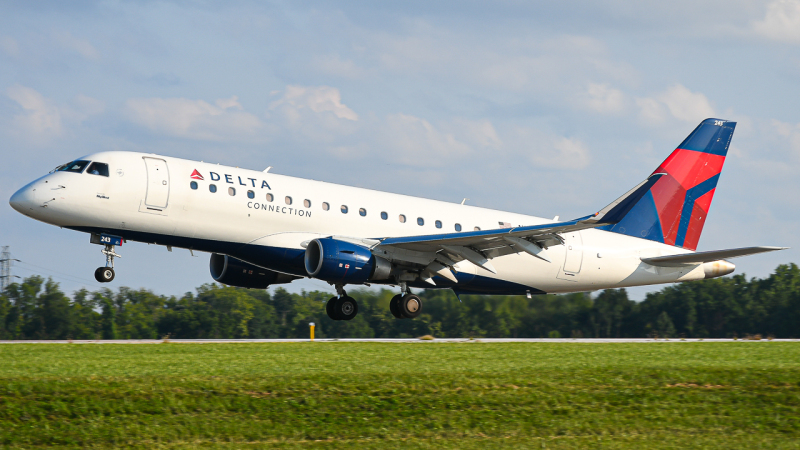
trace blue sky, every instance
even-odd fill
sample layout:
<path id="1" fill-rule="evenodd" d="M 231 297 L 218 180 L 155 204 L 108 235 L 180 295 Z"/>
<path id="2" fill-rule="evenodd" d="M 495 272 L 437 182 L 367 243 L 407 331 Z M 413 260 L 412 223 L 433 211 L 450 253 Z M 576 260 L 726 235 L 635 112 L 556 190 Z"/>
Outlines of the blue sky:
<path id="1" fill-rule="evenodd" d="M 800 239 L 797 235 L 800 152 L 800 0 L 771 1 L 641 2 L 326 2 L 3 2 L 0 8 L 0 134 L 4 164 L 0 165 L 0 197 L 7 199 L 18 188 L 61 163 L 100 150 L 144 151 L 256 169 L 274 166 L 273 172 L 457 202 L 466 196 L 471 204 L 542 216 L 576 217 L 597 210 L 644 178 L 707 116 L 739 122 L 698 250 L 757 245 L 791 246 L 792 250 L 735 260 L 738 273 L 764 277 L 779 264 L 800 261 Z M 23 262 L 14 268 L 16 275 L 49 274 L 67 290 L 98 287 L 91 274 L 104 259 L 86 235 L 35 222 L 17 213 L 4 201 L 0 203 L 0 240 Z M 115 285 L 150 288 L 159 293 L 180 294 L 209 281 L 207 254 L 193 258 L 185 251 L 133 243 L 122 248 Z M 327 289 L 325 282 L 304 281 L 292 289 Z M 633 290 L 637 299 L 656 287 Z"/>

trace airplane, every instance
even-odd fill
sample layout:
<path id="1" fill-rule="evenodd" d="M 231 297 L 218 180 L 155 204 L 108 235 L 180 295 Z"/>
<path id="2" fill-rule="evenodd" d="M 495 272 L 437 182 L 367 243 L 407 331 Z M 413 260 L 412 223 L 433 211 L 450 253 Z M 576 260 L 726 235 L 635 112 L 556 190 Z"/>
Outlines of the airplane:
<path id="1" fill-rule="evenodd" d="M 783 249 L 779 247 L 753 247 L 697 252 L 697 247 L 736 124 L 719 118 L 703 120 L 651 175 L 596 213 L 565 221 L 427 199 L 280 175 L 267 169 L 262 172 L 154 154 L 114 151 L 89 154 L 65 164 L 18 190 L 9 201 L 18 212 L 42 222 L 89 234 L 91 243 L 101 245 L 107 263 L 95 271 L 97 281 L 107 283 L 115 279 L 116 246 L 133 241 L 210 253 L 210 272 L 214 281 L 231 286 L 262 289 L 306 277 L 323 280 L 334 286 L 338 294 L 327 301 L 326 312 L 333 320 L 351 320 L 358 314 L 358 303 L 343 289 L 348 285 L 392 285 L 401 290 L 390 302 L 390 311 L 397 319 L 414 319 L 422 312 L 422 301 L 410 288 L 452 289 L 457 294 L 528 295 L 577 292 L 714 278 L 734 272 L 735 266 L 725 259 Z"/>

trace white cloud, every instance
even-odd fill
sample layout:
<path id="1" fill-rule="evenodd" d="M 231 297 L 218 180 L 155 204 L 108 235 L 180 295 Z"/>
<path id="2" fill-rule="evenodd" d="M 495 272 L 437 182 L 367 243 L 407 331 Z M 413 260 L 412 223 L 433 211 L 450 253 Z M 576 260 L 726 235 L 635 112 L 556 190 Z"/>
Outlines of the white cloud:
<path id="1" fill-rule="evenodd" d="M 53 38 L 58 44 L 64 48 L 75 52 L 87 59 L 94 60 L 99 58 L 99 53 L 95 48 L 88 40 L 79 38 L 72 35 L 71 33 L 65 31 L 63 32 L 53 32 Z"/>
<path id="2" fill-rule="evenodd" d="M 497 148 L 502 145 L 502 141 L 499 137 L 495 128 L 491 121 L 485 119 L 481 120 L 470 120 L 458 118 L 453 121 L 452 127 L 456 134 L 462 135 L 466 141 L 473 145 L 481 147 Z"/>
<path id="3" fill-rule="evenodd" d="M 588 166 L 591 161 L 590 150 L 579 138 L 561 136 L 535 128 L 527 127 L 518 127 L 508 132 L 504 140 L 503 153 L 510 157 L 513 162 L 522 158 L 526 159 L 537 169 L 547 168 L 552 169 L 579 170 Z"/>
<path id="4" fill-rule="evenodd" d="M 362 78 L 365 71 L 356 64 L 351 59 L 343 59 L 338 55 L 324 55 L 311 58 L 311 64 L 312 69 L 317 70 L 323 73 L 350 79 L 355 79 Z"/>
<path id="5" fill-rule="evenodd" d="M 379 135 L 374 136 L 376 150 L 380 151 L 381 147 L 389 151 L 387 159 L 408 165 L 418 166 L 445 165 L 454 161 L 458 161 L 474 152 L 470 146 L 456 138 L 454 134 L 440 131 L 426 120 L 413 116 L 402 113 L 389 115 Z"/>
<path id="6" fill-rule="evenodd" d="M 638 98 L 635 101 L 640 110 L 640 118 L 646 122 L 654 124 L 662 123 L 669 117 L 688 122 L 696 122 L 716 115 L 710 102 L 704 94 L 691 91 L 682 85 L 676 84 L 669 88 L 664 92 L 654 97 Z"/>
<path id="7" fill-rule="evenodd" d="M 202 140 L 220 140 L 227 137 L 241 138 L 255 134 L 263 124 L 256 116 L 243 111 L 235 96 L 229 99 L 218 99 L 215 106 L 201 100 L 193 100 L 182 98 L 139 98 L 131 99 L 126 102 L 125 113 L 131 121 L 156 132 L 179 137 Z"/>
<path id="8" fill-rule="evenodd" d="M 10 87 L 6 90 L 7 96 L 21 107 L 23 111 L 13 117 L 14 133 L 24 133 L 30 140 L 41 141 L 50 137 L 60 135 L 62 131 L 62 118 L 59 108 L 37 91 L 31 88 L 17 84 Z"/>
<path id="9" fill-rule="evenodd" d="M 73 102 L 75 110 L 84 116 L 89 116 L 102 113 L 105 109 L 105 103 L 102 101 L 79 93 L 75 98 Z"/>
<path id="10" fill-rule="evenodd" d="M 709 100 L 701 93 L 692 92 L 684 86 L 678 84 L 671 87 L 664 93 L 657 98 L 665 104 L 672 116 L 680 120 L 693 122 L 715 116 L 715 112 L 711 106 Z"/>
<path id="11" fill-rule="evenodd" d="M 777 135 L 783 138 L 788 144 L 795 157 L 800 157 L 800 123 L 794 125 L 776 120 L 772 120 L 772 126 Z"/>
<path id="12" fill-rule="evenodd" d="M 618 113 L 623 112 L 626 107 L 626 98 L 622 91 L 613 88 L 606 84 L 591 83 L 584 94 L 581 99 L 583 104 L 591 110 L 600 113 Z"/>
<path id="13" fill-rule="evenodd" d="M 281 98 L 271 103 L 270 109 L 283 111 L 286 116 L 292 121 L 299 120 L 302 110 L 307 109 L 316 113 L 331 113 L 338 118 L 354 121 L 358 121 L 358 116 L 352 109 L 341 103 L 341 94 L 337 88 L 325 86 L 308 87 L 302 86 L 291 85 L 286 87 Z"/>
<path id="14" fill-rule="evenodd" d="M 655 124 L 663 122 L 666 117 L 666 108 L 657 100 L 653 98 L 638 98 L 634 101 L 639 108 L 640 118 L 647 123 Z"/>
<path id="15" fill-rule="evenodd" d="M 755 32 L 767 38 L 774 40 L 793 43 L 800 43 L 800 0 L 776 0 L 768 5 L 764 19 L 753 23 L 753 28 Z"/>
<path id="16" fill-rule="evenodd" d="M 11 56 L 18 56 L 19 52 L 19 47 L 18 43 L 14 38 L 7 36 L 0 36 L 0 50 Z"/>
<path id="17" fill-rule="evenodd" d="M 13 116 L 9 122 L 8 133 L 34 146 L 40 146 L 48 143 L 51 139 L 56 138 L 64 139 L 70 136 L 70 132 L 74 127 L 79 125 L 90 116 L 102 113 L 105 109 L 105 105 L 102 101 L 80 94 L 67 104 L 60 105 L 31 88 L 17 84 L 6 89 L 6 95 L 18 105 L 20 109 Z"/>

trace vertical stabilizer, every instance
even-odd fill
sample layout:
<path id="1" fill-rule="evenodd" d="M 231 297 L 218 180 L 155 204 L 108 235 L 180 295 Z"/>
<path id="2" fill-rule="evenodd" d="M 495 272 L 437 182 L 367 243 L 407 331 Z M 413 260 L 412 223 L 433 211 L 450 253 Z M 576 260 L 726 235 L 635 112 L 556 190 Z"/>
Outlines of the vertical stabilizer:
<path id="1" fill-rule="evenodd" d="M 647 194 L 630 210 L 620 222 L 604 229 L 618 233 L 651 240 L 685 248 L 695 251 L 708 213 L 734 130 L 736 123 L 717 119 L 705 119 L 695 129 L 653 173 L 661 173 L 665 174 L 655 183 Z"/>

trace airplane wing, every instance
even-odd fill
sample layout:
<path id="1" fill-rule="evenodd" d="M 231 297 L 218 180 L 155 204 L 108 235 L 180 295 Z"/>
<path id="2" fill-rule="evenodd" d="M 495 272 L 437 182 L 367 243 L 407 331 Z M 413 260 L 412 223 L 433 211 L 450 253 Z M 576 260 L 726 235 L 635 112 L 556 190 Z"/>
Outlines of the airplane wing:
<path id="1" fill-rule="evenodd" d="M 787 249 L 787 247 L 780 247 L 761 246 L 757 247 L 752 247 L 732 249 L 698 252 L 647 258 L 640 259 L 646 263 L 654 266 L 671 267 L 677 267 L 686 265 L 697 264 L 761 253 Z"/>
<path id="2" fill-rule="evenodd" d="M 597 213 L 569 221 L 511 228 L 419 236 L 397 237 L 378 239 L 380 243 L 372 248 L 373 253 L 395 260 L 407 261 L 411 263 L 427 265 L 428 271 L 450 278 L 447 268 L 465 259 L 490 272 L 496 273 L 489 260 L 496 257 L 512 253 L 525 252 L 549 262 L 546 250 L 549 246 L 564 244 L 560 234 L 618 223 L 664 174 L 658 173 L 651 176 Z"/>

